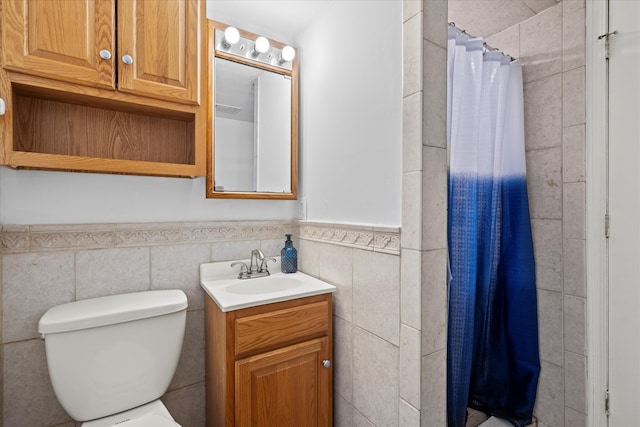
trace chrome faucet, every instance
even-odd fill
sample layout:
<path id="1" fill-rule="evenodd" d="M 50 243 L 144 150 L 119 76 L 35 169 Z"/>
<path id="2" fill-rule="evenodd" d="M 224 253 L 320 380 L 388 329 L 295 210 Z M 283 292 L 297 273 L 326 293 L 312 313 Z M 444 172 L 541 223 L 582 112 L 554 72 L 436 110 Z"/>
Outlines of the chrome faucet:
<path id="1" fill-rule="evenodd" d="M 276 258 L 266 258 L 260 249 L 255 249 L 251 251 L 251 256 L 249 265 L 241 261 L 236 261 L 231 264 L 231 268 L 237 265 L 240 265 L 240 272 L 238 275 L 238 279 L 245 279 L 261 277 L 270 275 L 266 264 L 270 261 L 276 262 Z"/>
<path id="2" fill-rule="evenodd" d="M 260 272 L 259 270 L 260 270 L 265 259 L 265 257 L 263 253 L 260 249 L 253 249 L 251 252 L 251 257 L 250 261 L 249 272 L 252 274 Z M 258 262 L 260 262 L 260 265 L 258 265 Z"/>

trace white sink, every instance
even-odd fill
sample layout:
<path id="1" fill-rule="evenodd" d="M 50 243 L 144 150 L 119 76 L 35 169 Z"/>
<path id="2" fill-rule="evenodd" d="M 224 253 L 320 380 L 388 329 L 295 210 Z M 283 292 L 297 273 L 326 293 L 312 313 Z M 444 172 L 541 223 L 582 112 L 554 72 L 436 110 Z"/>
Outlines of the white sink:
<path id="1" fill-rule="evenodd" d="M 268 269 L 273 273 L 268 276 L 245 279 L 237 279 L 240 269 L 239 265 L 231 267 L 231 261 L 225 262 L 200 264 L 200 285 L 216 303 L 223 312 L 288 300 L 327 293 L 335 292 L 336 287 L 325 282 L 300 272 L 285 274 L 280 271 L 280 260 L 278 256 L 275 264 L 269 263 Z M 248 263 L 248 259 L 243 261 Z"/>

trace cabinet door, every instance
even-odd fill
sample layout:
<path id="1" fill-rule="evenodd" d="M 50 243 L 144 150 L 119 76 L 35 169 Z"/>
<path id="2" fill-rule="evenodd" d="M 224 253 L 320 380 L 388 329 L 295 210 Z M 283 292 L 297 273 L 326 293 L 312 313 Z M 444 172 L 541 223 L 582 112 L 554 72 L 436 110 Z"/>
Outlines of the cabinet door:
<path id="1" fill-rule="evenodd" d="M 115 13 L 115 0 L 76 0 L 54 1 L 30 0 L 3 0 L 2 5 L 3 51 L 5 68 L 51 78 L 100 87 L 114 88 L 114 74 L 113 59 L 102 59 L 99 51 L 104 50 L 110 54 L 114 55 Z"/>
<path id="2" fill-rule="evenodd" d="M 200 35 L 205 2 L 197 0 L 118 0 L 118 30 L 119 90 L 157 98 L 195 104 L 199 103 L 200 54 L 202 41 Z"/>
<path id="3" fill-rule="evenodd" d="M 326 427 L 331 425 L 331 409 L 330 382 L 332 368 L 325 368 L 322 361 L 329 358 L 328 338 L 324 337 L 241 360 L 236 362 L 236 426 L 243 427 L 273 426 L 284 427 Z"/>

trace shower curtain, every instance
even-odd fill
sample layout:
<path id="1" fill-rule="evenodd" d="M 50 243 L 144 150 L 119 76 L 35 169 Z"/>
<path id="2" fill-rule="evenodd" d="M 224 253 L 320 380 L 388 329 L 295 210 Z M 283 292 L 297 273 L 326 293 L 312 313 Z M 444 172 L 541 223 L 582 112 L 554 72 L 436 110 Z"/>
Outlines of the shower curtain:
<path id="1" fill-rule="evenodd" d="M 516 426 L 531 424 L 540 367 L 539 361 L 535 270 L 526 181 L 522 72 L 520 63 L 494 51 L 484 52 L 483 41 L 469 36 L 450 25 L 448 47 L 448 94 L 447 136 L 450 149 L 448 202 L 449 286 L 447 373 L 447 414 L 449 427 L 465 427 L 467 406 L 506 419 Z"/>

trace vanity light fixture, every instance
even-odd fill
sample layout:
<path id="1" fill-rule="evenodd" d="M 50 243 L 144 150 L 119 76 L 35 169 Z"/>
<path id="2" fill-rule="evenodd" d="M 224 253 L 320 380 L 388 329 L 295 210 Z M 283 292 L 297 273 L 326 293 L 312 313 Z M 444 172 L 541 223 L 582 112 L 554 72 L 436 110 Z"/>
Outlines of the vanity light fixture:
<path id="1" fill-rule="evenodd" d="M 237 43 L 240 39 L 240 35 L 238 30 L 234 27 L 227 27 L 224 32 L 224 35 L 222 40 L 222 44 L 224 48 L 229 49 L 233 45 Z"/>
<path id="2" fill-rule="evenodd" d="M 267 52 L 269 50 L 270 44 L 267 38 L 261 36 L 256 39 L 256 40 L 251 53 L 253 57 L 256 57 L 263 53 Z"/>
<path id="3" fill-rule="evenodd" d="M 287 62 L 292 61 L 295 57 L 295 50 L 290 46 L 285 46 L 282 50 L 281 54 L 278 59 L 279 63 L 279 64 L 283 64 Z"/>

